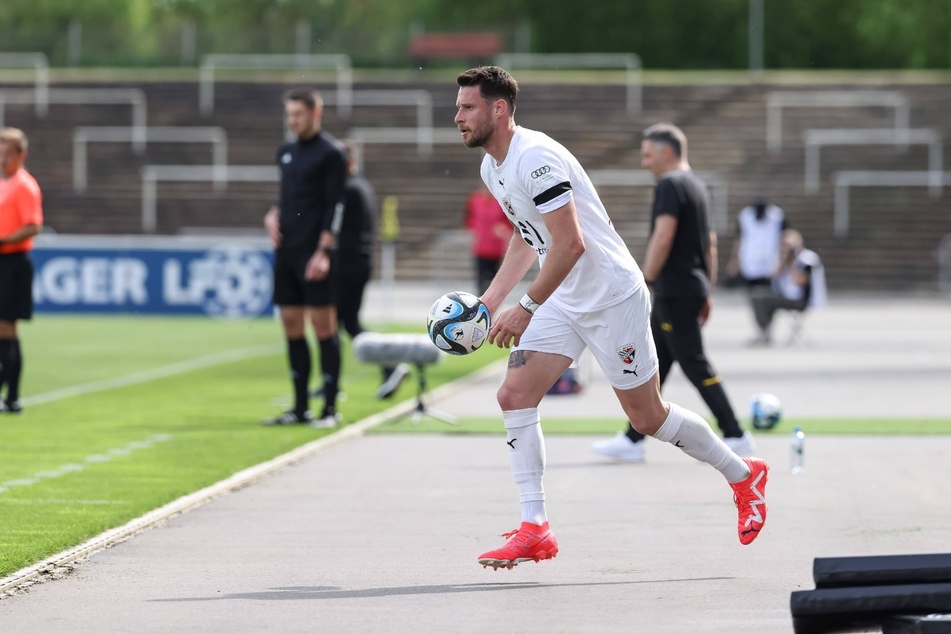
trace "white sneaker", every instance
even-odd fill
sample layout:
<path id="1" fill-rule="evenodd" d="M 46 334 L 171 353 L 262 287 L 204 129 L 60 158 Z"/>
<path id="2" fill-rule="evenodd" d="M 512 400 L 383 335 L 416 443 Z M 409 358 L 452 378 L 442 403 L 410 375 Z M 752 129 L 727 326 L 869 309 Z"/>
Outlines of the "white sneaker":
<path id="1" fill-rule="evenodd" d="M 636 442 L 632 441 L 622 432 L 618 432 L 616 436 L 610 440 L 594 442 L 592 446 L 593 451 L 597 453 L 630 463 L 641 463 L 645 461 L 644 450 L 644 440 Z"/>
<path id="2" fill-rule="evenodd" d="M 336 427 L 341 422 L 342 418 L 341 414 L 334 412 L 325 413 L 321 418 L 315 418 L 308 423 L 308 426 L 317 429 L 330 429 Z"/>
<path id="3" fill-rule="evenodd" d="M 724 438 L 723 441 L 731 450 L 739 456 L 744 457 L 750 456 L 755 452 L 756 446 L 752 436 L 749 431 L 745 431 L 741 437 Z"/>

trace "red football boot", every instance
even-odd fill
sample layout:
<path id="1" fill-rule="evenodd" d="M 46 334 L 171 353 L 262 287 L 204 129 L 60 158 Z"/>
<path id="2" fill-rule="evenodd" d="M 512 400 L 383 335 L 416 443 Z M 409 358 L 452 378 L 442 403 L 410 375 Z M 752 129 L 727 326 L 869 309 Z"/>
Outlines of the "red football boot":
<path id="1" fill-rule="evenodd" d="M 508 540 L 504 546 L 495 550 L 489 551 L 479 556 L 478 561 L 484 567 L 491 566 L 496 570 L 500 567 L 511 569 L 520 563 L 531 561 L 537 562 L 555 557 L 559 551 L 557 541 L 547 522 L 541 525 L 523 521 L 519 529 L 503 534 Z"/>
<path id="2" fill-rule="evenodd" d="M 750 470 L 750 476 L 741 482 L 731 483 L 734 493 L 734 501 L 738 510 L 738 534 L 740 542 L 745 545 L 749 544 L 756 539 L 765 523 L 767 514 L 767 506 L 765 495 L 769 467 L 763 460 L 756 458 L 748 458 L 744 459 Z"/>

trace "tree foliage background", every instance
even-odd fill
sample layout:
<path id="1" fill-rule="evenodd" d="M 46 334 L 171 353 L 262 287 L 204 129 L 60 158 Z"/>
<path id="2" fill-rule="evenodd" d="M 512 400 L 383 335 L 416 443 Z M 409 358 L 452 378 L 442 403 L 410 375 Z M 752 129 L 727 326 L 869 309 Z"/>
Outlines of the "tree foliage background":
<path id="1" fill-rule="evenodd" d="M 529 29 L 533 52 L 637 52 L 648 69 L 739 69 L 747 65 L 749 0 L 490 0 L 476 4 L 439 0 L 24 0 L 4 0 L 0 5 L 0 50 L 42 50 L 57 63 L 65 63 L 66 32 L 71 24 L 82 24 L 83 63 L 136 64 L 179 64 L 183 24 L 195 24 L 197 53 L 226 52 L 295 53 L 299 24 L 308 25 L 310 36 L 309 52 L 346 52 L 361 64 L 398 65 L 407 63 L 407 48 L 411 31 L 496 31 L 504 37 L 507 50 L 514 50 L 517 30 Z M 951 68 L 951 0 L 765 0 L 765 60 L 767 68 Z"/>

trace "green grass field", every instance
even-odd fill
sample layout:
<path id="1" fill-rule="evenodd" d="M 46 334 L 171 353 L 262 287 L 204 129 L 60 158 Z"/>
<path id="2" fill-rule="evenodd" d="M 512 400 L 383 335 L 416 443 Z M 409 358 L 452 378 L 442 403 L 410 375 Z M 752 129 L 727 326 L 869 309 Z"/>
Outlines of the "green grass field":
<path id="1" fill-rule="evenodd" d="M 290 403 L 290 385 L 279 323 L 269 319 L 235 322 L 196 318 L 41 316 L 21 328 L 25 365 L 22 389 L 25 412 L 20 416 L 0 415 L 0 578 L 180 497 L 328 433 L 310 428 L 264 428 L 259 421 L 282 411 Z M 379 368 L 356 363 L 345 340 L 343 387 L 347 397 L 339 409 L 349 424 L 414 395 L 414 386 L 407 380 L 394 400 L 381 402 L 373 397 L 381 377 Z M 488 348 L 472 356 L 448 359 L 427 372 L 432 386 L 448 382 L 505 355 L 500 351 Z"/>

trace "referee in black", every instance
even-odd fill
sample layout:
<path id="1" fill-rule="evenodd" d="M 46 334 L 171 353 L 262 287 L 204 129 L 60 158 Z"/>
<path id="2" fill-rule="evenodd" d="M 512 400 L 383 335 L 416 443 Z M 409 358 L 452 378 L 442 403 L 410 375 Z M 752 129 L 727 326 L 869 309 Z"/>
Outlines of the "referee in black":
<path id="1" fill-rule="evenodd" d="M 659 379 L 662 387 L 674 361 L 678 362 L 716 419 L 727 445 L 738 455 L 750 455 L 755 448 L 750 434 L 742 431 L 720 379 L 705 355 L 701 329 L 709 317 L 711 308 L 710 293 L 716 281 L 717 265 L 717 239 L 708 219 L 709 197 L 706 185 L 691 169 L 687 160 L 687 138 L 679 128 L 669 123 L 659 123 L 644 131 L 641 147 L 642 166 L 653 174 L 656 181 L 651 223 L 651 231 L 643 271 L 646 283 L 652 288 L 654 297 L 651 321 L 651 329 L 659 360 Z M 595 443 L 594 451 L 632 462 L 643 461 L 643 436 L 629 425 L 626 432 L 609 441 Z"/>
<path id="2" fill-rule="evenodd" d="M 307 424 L 320 428 L 332 428 L 340 421 L 336 408 L 341 360 L 335 303 L 338 272 L 335 260 L 335 249 L 343 212 L 342 202 L 347 172 L 345 154 L 339 142 L 321 129 L 322 101 L 316 90 L 296 89 L 286 94 L 284 100 L 286 126 L 296 139 L 282 144 L 277 150 L 277 161 L 281 174 L 279 203 L 266 213 L 264 223 L 275 250 L 274 281 L 274 303 L 279 306 L 285 334 L 295 398 L 294 407 L 264 424 L 275 425 Z M 305 324 L 308 320 L 312 323 L 318 344 L 323 383 L 324 408 L 318 418 L 313 417 L 309 408 L 308 384 L 311 371 L 311 358 L 305 335 Z"/>

